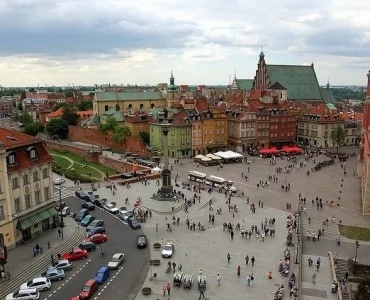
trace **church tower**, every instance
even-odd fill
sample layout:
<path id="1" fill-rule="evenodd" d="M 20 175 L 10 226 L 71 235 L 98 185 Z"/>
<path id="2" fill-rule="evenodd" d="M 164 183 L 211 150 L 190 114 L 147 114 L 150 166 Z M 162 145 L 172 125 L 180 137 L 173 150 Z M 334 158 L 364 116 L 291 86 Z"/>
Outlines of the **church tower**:
<path id="1" fill-rule="evenodd" d="M 175 78 L 174 78 L 172 70 L 171 69 L 170 84 L 168 85 L 167 92 L 167 105 L 169 108 L 172 107 L 172 104 L 178 103 L 179 98 L 180 100 L 180 95 L 178 89 L 178 88 L 175 84 Z"/>
<path id="2" fill-rule="evenodd" d="M 259 60 L 257 69 L 252 88 L 253 90 L 257 90 L 266 91 L 268 87 L 268 84 L 267 71 L 264 53 L 261 49 L 261 51 L 259 56 Z"/>

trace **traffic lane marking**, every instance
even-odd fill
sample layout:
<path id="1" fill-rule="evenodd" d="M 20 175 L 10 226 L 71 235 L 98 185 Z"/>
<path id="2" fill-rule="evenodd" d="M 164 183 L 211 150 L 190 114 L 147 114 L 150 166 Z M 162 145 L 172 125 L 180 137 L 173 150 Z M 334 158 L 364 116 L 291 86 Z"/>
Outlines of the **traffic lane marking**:
<path id="1" fill-rule="evenodd" d="M 44 299 L 47 299 L 51 297 L 66 285 L 77 275 L 92 261 L 92 259 L 88 259 L 82 266 L 69 277 L 65 280 L 63 282 L 63 284 L 62 284 L 50 294 Z"/>
<path id="2" fill-rule="evenodd" d="M 113 281 L 119 274 L 123 269 L 123 268 L 121 265 L 118 270 L 115 272 L 113 276 L 111 275 L 109 280 L 107 281 L 106 282 L 99 291 L 97 295 L 93 298 L 94 300 L 98 299 L 99 295 L 100 297 L 101 295 L 108 286 L 109 288 L 109 286 Z"/>

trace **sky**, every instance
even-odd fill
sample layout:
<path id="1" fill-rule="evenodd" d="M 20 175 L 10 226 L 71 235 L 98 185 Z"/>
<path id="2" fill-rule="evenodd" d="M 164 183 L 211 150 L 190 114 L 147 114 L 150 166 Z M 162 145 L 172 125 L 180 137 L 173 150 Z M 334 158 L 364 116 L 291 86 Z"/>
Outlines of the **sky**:
<path id="1" fill-rule="evenodd" d="M 177 84 L 227 85 L 236 73 L 237 78 L 254 78 L 260 52 L 262 48 L 267 64 L 292 64 L 303 65 L 314 64 L 319 83 L 325 85 L 329 79 L 330 85 L 367 85 L 366 75 L 370 68 L 370 0 L 256 0 L 252 1 L 238 0 L 65 0 L 0 0 L 0 86 L 55 86 L 106 84 L 122 84 L 155 85 L 161 82 L 168 82 L 172 70 Z"/>

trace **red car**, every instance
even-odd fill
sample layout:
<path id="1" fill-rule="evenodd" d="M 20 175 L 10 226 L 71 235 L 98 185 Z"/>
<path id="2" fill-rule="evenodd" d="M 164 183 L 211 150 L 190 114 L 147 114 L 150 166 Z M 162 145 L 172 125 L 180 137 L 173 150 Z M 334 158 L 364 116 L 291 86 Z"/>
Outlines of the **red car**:
<path id="1" fill-rule="evenodd" d="M 92 242 L 96 244 L 98 244 L 103 243 L 107 241 L 107 235 L 105 234 L 104 234 L 99 233 L 95 234 L 90 237 L 85 239 L 85 242 Z"/>
<path id="2" fill-rule="evenodd" d="M 73 261 L 87 258 L 88 256 L 88 252 L 79 248 L 75 249 L 74 249 L 69 252 L 66 253 L 62 255 L 62 258 L 71 261 Z"/>
<path id="3" fill-rule="evenodd" d="M 87 281 L 80 292 L 79 297 L 81 299 L 90 299 L 97 290 L 99 285 L 98 282 L 93 279 L 91 279 Z"/>

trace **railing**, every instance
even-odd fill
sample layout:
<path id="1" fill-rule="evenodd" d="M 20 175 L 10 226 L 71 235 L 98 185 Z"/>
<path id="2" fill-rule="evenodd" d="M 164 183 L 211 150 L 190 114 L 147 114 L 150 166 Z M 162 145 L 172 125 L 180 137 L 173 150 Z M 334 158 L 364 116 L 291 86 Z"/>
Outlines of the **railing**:
<path id="1" fill-rule="evenodd" d="M 329 251 L 328 250 L 329 263 L 332 275 L 332 280 L 338 284 L 337 294 L 337 298 L 338 300 L 342 300 L 343 299 L 341 289 L 338 282 L 336 274 L 334 261 L 332 253 Z"/>

